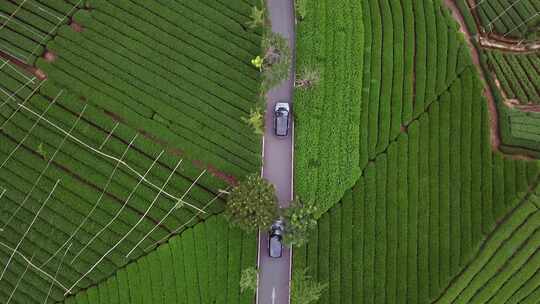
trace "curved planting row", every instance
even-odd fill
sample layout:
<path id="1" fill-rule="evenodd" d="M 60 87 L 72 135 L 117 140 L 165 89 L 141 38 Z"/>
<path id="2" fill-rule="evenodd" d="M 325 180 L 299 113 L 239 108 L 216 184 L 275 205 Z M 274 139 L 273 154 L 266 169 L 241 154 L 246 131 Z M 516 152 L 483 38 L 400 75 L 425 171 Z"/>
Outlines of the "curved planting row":
<path id="1" fill-rule="evenodd" d="M 119 270 L 106 281 L 66 299 L 63 303 L 70 304 L 82 304 L 145 303 L 165 304 L 174 303 L 253 303 L 254 293 L 249 290 L 241 294 L 239 285 L 241 269 L 252 267 L 256 264 L 256 242 L 255 235 L 247 235 L 235 229 L 230 229 L 228 224 L 222 216 L 213 216 L 203 223 L 197 225 L 193 228 L 185 231 L 182 235 L 170 239 L 168 243 L 160 246 L 156 250 Z"/>
<path id="2" fill-rule="evenodd" d="M 473 38 L 471 41 L 478 50 L 480 64 L 495 100 L 501 144 L 499 148 L 506 153 L 513 154 L 523 154 L 538 158 L 540 149 L 539 142 L 531 139 L 537 133 L 534 120 L 537 115 L 533 113 L 527 113 L 520 111 L 537 103 L 528 96 L 537 96 L 537 75 L 538 65 L 538 54 L 512 54 L 484 49 Z M 466 0 L 460 0 L 456 3 L 464 19 L 468 30 L 473 34 L 479 33 L 475 19 Z M 519 107 L 509 107 L 505 101 L 509 96 L 514 96 L 515 100 L 507 100 L 513 103 L 521 103 Z M 515 1 L 516 5 L 523 1 Z M 526 120 L 521 121 L 522 117 Z M 526 103 L 533 103 L 532 105 Z"/>
<path id="3" fill-rule="evenodd" d="M 483 1 L 478 0 L 475 8 L 480 22 L 486 32 L 493 32 L 506 38 L 523 39 L 529 39 L 528 35 L 535 33 L 531 28 L 538 25 L 540 18 L 540 2 L 533 0 L 523 0 L 519 1 L 505 0 Z"/>
<path id="4" fill-rule="evenodd" d="M 307 16 L 299 25 L 297 44 L 298 52 L 298 70 L 309 68 L 319 70 L 321 77 L 321 85 L 305 92 L 298 89 L 295 97 L 296 129 L 296 191 L 306 200 L 315 199 L 321 203 L 323 211 L 331 207 L 354 182 L 362 168 L 379 154 L 384 152 L 404 128 L 425 111 L 456 79 L 470 64 L 469 53 L 460 34 L 456 33 L 457 25 L 438 1 L 404 1 L 400 4 L 393 1 L 375 1 L 365 0 L 359 5 L 354 1 L 320 1 L 309 3 Z M 343 89 L 342 85 L 347 85 L 350 89 Z"/>
<path id="5" fill-rule="evenodd" d="M 488 123 L 487 104 L 482 96 L 482 85 L 472 68 L 467 68 L 438 99 L 389 145 L 388 149 L 368 164 L 358 182 L 339 203 L 322 216 L 307 245 L 295 251 L 294 267 L 307 268 L 315 279 L 330 286 L 323 295 L 320 303 L 429 303 L 438 298 L 452 279 L 469 263 L 485 235 L 493 230 L 499 220 L 515 207 L 517 197 L 529 189 L 529 185 L 537 183 L 540 166 L 538 162 L 516 161 L 492 152 L 489 141 L 490 136 Z"/>
<path id="6" fill-rule="evenodd" d="M 515 209 L 509 217 L 499 224 L 497 228 L 482 245 L 475 257 L 461 274 L 454 279 L 445 292 L 435 303 L 439 304 L 448 303 L 537 303 L 538 299 L 534 291 L 540 287 L 540 213 L 538 209 L 540 205 L 540 198 L 537 193 L 533 193 Z"/>
<path id="7" fill-rule="evenodd" d="M 540 77 L 537 76 L 540 74 L 540 56 L 537 54 L 511 54 L 498 51 L 486 51 L 487 63 L 494 72 L 496 79 L 499 81 L 501 88 L 505 94 L 506 99 L 512 99 L 515 103 L 528 104 L 540 104 Z"/>

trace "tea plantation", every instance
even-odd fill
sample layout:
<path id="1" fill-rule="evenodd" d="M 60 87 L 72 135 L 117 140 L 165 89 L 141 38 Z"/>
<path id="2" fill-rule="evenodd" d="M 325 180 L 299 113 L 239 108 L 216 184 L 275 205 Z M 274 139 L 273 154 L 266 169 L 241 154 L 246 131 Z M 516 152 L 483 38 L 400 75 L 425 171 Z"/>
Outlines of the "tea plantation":
<path id="1" fill-rule="evenodd" d="M 540 134 L 540 129 L 534 126 L 538 123 L 531 123 L 531 118 L 535 117 L 536 108 L 538 104 L 538 63 L 540 56 L 538 52 L 538 23 L 540 19 L 540 13 L 537 1 L 517 1 L 510 3 L 506 1 L 472 1 L 458 0 L 456 4 L 465 21 L 467 30 L 473 35 L 471 41 L 478 52 L 480 63 L 484 71 L 487 83 L 492 92 L 499 117 L 500 141 L 500 149 L 511 154 L 520 154 L 538 158 L 540 154 L 540 143 L 531 139 L 529 133 Z M 526 112 L 524 116 L 517 112 Z M 523 122 L 520 117 L 527 117 Z"/>
<path id="2" fill-rule="evenodd" d="M 329 142 L 338 147 L 340 134 L 353 137 L 348 142 L 344 141 L 342 151 L 348 150 L 351 155 L 342 158 L 353 164 L 347 167 L 331 161 L 325 163 L 325 150 L 338 148 L 320 145 L 319 151 L 299 140 L 296 144 L 296 162 L 307 166 L 296 166 L 297 194 L 306 199 L 313 199 L 328 211 L 322 215 L 307 245 L 294 251 L 294 268 L 306 268 L 314 279 L 328 286 L 318 303 L 507 303 L 537 303 L 536 290 L 540 287 L 537 230 L 539 224 L 537 195 L 540 178 L 540 162 L 533 160 L 522 160 L 494 151 L 491 142 L 489 105 L 483 94 L 484 86 L 470 57 L 470 51 L 448 9 L 441 1 L 378 1 L 364 0 L 359 7 L 356 1 L 309 1 L 306 17 L 299 23 L 297 42 L 299 54 L 313 52 L 320 55 L 298 60 L 299 69 L 308 64 L 327 71 L 329 65 L 336 75 L 341 75 L 339 63 L 328 54 L 361 52 L 363 62 L 357 63 L 358 55 L 342 65 L 347 69 L 362 68 L 362 82 L 355 81 L 350 85 L 358 94 L 344 99 L 328 97 L 344 92 L 323 82 L 308 93 L 298 91 L 299 101 L 311 106 L 298 107 L 297 131 L 309 133 L 312 121 L 327 121 L 330 131 L 338 120 L 360 125 L 353 133 L 319 133 L 318 143 Z M 511 131 L 529 134 L 526 140 L 538 144 L 534 112 L 520 118 L 516 112 Z M 349 28 L 363 28 L 356 44 L 344 48 L 334 42 Z M 343 175 L 355 180 L 358 176 L 350 168 L 360 168 L 360 177 L 349 189 L 341 178 L 331 182 L 331 177 Z M 336 111 L 337 118 L 325 119 L 324 111 L 347 106 L 358 114 Z M 323 22 L 322 29 L 330 29 L 314 41 L 313 34 L 301 34 Z M 336 25 L 332 14 L 351 18 L 343 25 Z M 314 177 L 305 187 L 303 177 L 312 172 Z M 326 107 L 316 106 L 318 98 L 324 98 Z M 534 69 L 522 68 L 527 73 L 535 73 Z M 338 202 L 334 198 L 344 193 Z"/>
<path id="3" fill-rule="evenodd" d="M 186 282 L 187 298 L 178 297 L 178 303 L 208 296 L 223 303 L 246 303 L 254 294 L 240 295 L 238 283 L 240 270 L 256 263 L 256 235 L 242 235 L 239 231 L 229 230 L 223 218 L 215 215 L 223 210 L 225 191 L 245 175 L 259 170 L 261 141 L 241 118 L 247 117 L 259 93 L 260 82 L 257 70 L 249 65 L 249 60 L 260 52 L 261 29 L 248 30 L 244 25 L 255 1 L 208 1 L 186 2 L 154 1 L 59 1 L 26 0 L 0 2 L 1 20 L 0 107 L 0 303 L 57 303 L 66 297 L 106 303 L 117 301 L 113 294 L 92 298 L 97 288 L 78 295 L 78 291 L 122 277 L 129 272 L 133 303 L 160 303 L 145 287 L 158 288 L 146 282 L 146 275 L 161 276 L 158 264 L 171 263 L 171 259 L 159 261 L 163 254 L 182 256 L 188 270 L 185 281 L 172 267 L 165 267 L 162 274 L 175 286 L 172 276 L 178 277 L 178 286 Z M 198 276 L 203 276 L 209 281 L 193 289 Z M 144 283 L 132 282 L 135 276 Z"/>

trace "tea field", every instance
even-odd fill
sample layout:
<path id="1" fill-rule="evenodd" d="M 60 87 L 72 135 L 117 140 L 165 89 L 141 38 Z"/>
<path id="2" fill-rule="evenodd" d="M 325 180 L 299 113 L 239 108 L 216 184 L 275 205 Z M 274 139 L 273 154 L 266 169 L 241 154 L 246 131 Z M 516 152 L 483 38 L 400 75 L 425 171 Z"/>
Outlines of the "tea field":
<path id="1" fill-rule="evenodd" d="M 538 38 L 531 34 L 537 33 L 536 28 L 540 16 L 538 6 L 535 1 L 517 1 L 510 4 L 505 1 L 479 1 L 474 5 L 463 0 L 456 2 L 465 21 L 467 29 L 473 36 L 472 42 L 478 51 L 480 63 L 489 86 L 494 96 L 497 110 L 500 133 L 501 150 L 511 154 L 518 154 L 530 156 L 537 158 L 540 154 L 540 143 L 531 139 L 529 133 L 538 134 L 540 130 L 534 126 L 531 119 L 538 116 L 528 111 L 530 107 L 534 108 L 538 103 L 538 61 L 540 57 L 537 51 L 531 50 L 520 51 L 519 47 L 525 45 L 534 47 L 538 42 Z M 481 37 L 491 40 L 496 47 L 485 47 L 477 40 Z M 508 103 L 519 107 L 529 113 L 519 114 L 522 110 L 509 107 Z M 489 25 L 486 21 L 489 14 L 492 25 L 488 30 Z M 520 121 L 522 117 L 526 117 L 525 121 Z M 512 23 L 515 30 L 511 31 Z"/>
<path id="2" fill-rule="evenodd" d="M 320 171 L 317 176 L 322 182 L 296 190 L 301 197 L 314 199 L 326 209 L 333 204 L 334 191 L 344 191 L 343 198 L 320 217 L 307 245 L 294 251 L 293 268 L 306 268 L 314 279 L 329 286 L 318 303 L 499 303 L 495 293 L 508 291 L 508 301 L 535 303 L 535 291 L 540 283 L 538 275 L 536 228 L 540 223 L 536 217 L 540 162 L 533 160 L 520 160 L 494 151 L 491 145 L 490 120 L 487 101 L 483 94 L 484 85 L 471 61 L 470 52 L 449 11 L 441 1 L 405 1 L 398 5 L 392 1 L 376 1 L 366 0 L 361 2 L 362 20 L 351 19 L 348 25 L 363 26 L 363 44 L 355 46 L 363 51 L 362 84 L 353 83 L 362 94 L 360 99 L 334 101 L 358 105 L 359 145 L 355 147 L 356 137 L 347 146 L 354 160 L 358 154 L 360 174 L 357 182 L 348 190 L 342 182 L 330 183 Z M 340 31 L 329 32 L 314 44 L 310 35 L 301 35 L 302 31 L 320 22 L 319 14 L 330 16 L 330 11 L 338 11 L 347 16 L 353 1 L 320 1 L 310 2 L 305 19 L 299 22 L 298 48 L 308 52 L 314 45 L 331 55 L 336 44 L 332 42 Z M 296 157 L 300 162 L 304 153 L 313 153 L 310 144 L 305 147 L 296 141 Z M 321 54 L 309 64 L 325 63 L 332 57 Z M 309 171 L 297 165 L 295 174 L 297 181 Z M 303 98 L 327 88 L 322 84 L 310 93 L 297 92 Z M 326 18 L 321 28 L 330 27 L 335 18 Z M 312 96 L 299 102 L 316 102 L 316 98 Z M 320 137 L 319 142 L 332 141 L 333 137 Z M 301 132 L 301 121 L 297 121 L 297 133 Z M 299 59 L 299 69 L 306 63 Z M 315 122 L 322 119 L 313 115 Z M 306 113 L 317 111 L 309 108 Z"/>
<path id="3" fill-rule="evenodd" d="M 511 100 L 515 103 L 520 104 L 540 104 L 540 77 L 538 77 L 540 70 L 540 56 L 537 54 L 510 54 L 494 50 L 490 51 L 486 50 L 485 52 L 488 58 L 487 63 L 491 68 L 500 84 L 501 88 L 505 95 L 505 100 Z"/>
<path id="4" fill-rule="evenodd" d="M 534 33 L 530 30 L 532 25 L 537 25 L 540 20 L 540 3 L 533 0 L 529 0 L 515 1 L 505 0 L 485 1 L 478 0 L 470 2 L 474 3 L 474 10 L 478 17 L 480 23 L 486 32 L 495 34 L 507 39 L 522 39 L 531 40 L 535 38 L 529 36 Z"/>
<path id="5" fill-rule="evenodd" d="M 456 33 L 457 25 L 450 19 L 448 11 L 430 1 L 417 3 L 407 2 L 403 5 L 396 5 L 392 1 L 380 3 L 349 1 L 331 2 L 319 1 L 308 6 L 306 19 L 298 24 L 298 71 L 308 68 L 319 70 L 322 84 L 308 91 L 297 90 L 295 97 L 296 116 L 295 135 L 295 191 L 307 200 L 316 198 L 323 212 L 337 202 L 344 192 L 352 186 L 367 163 L 386 150 L 408 124 L 417 119 L 458 77 L 470 64 L 468 51 L 461 36 Z M 316 32 L 315 27 L 325 29 Z"/>
<path id="6" fill-rule="evenodd" d="M 241 293 L 239 283 L 241 269 L 254 266 L 256 254 L 256 235 L 247 235 L 236 229 L 230 229 L 228 224 L 222 216 L 213 216 L 203 223 L 185 231 L 182 235 L 173 237 L 168 243 L 161 246 L 147 255 L 119 270 L 105 281 L 97 285 L 66 299 L 63 303 L 69 304 L 90 303 L 110 304 L 115 303 L 237 303 L 253 303 L 254 293 L 250 292 Z"/>
<path id="7" fill-rule="evenodd" d="M 249 66 L 249 58 L 259 53 L 260 30 L 247 30 L 243 24 L 249 19 L 252 1 L 219 2 L 209 1 L 173 3 L 166 1 L 48 1 L 29 0 L 0 2 L 2 18 L 0 54 L 19 60 L 0 63 L 0 248 L 0 303 L 56 303 L 80 291 L 105 281 L 119 270 L 136 264 L 140 257 L 143 264 L 155 259 L 154 248 L 186 255 L 186 264 L 204 262 L 199 256 L 207 247 L 212 250 L 206 258 L 209 264 L 220 262 L 220 276 L 230 272 L 230 286 L 204 285 L 229 290 L 231 302 L 245 302 L 238 292 L 237 279 L 241 267 L 254 266 L 256 261 L 255 237 L 228 230 L 220 217 L 213 215 L 222 212 L 226 190 L 247 174 L 258 170 L 260 163 L 260 140 L 243 120 L 256 100 L 260 83 L 257 70 Z M 185 230 L 189 240 L 184 249 L 169 250 L 168 238 L 181 239 Z M 187 280 L 208 272 L 201 263 Z M 230 258 L 216 255 L 216 246 L 231 251 Z M 41 78 L 26 72 L 37 70 L 47 77 Z M 195 249 L 186 246 L 194 242 L 200 247 L 195 258 Z M 219 231 L 220 245 L 216 243 L 214 231 Z M 204 292 L 190 290 L 189 298 Z"/>

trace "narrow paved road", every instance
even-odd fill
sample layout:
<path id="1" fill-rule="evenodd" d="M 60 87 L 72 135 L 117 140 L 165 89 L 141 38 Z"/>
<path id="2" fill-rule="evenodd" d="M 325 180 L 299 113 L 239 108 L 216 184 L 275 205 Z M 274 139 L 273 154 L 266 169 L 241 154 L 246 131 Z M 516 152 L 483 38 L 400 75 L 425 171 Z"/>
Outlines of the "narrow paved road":
<path id="1" fill-rule="evenodd" d="M 293 55 L 293 66 L 289 79 L 270 91 L 267 96 L 267 105 L 266 110 L 263 161 L 263 177 L 275 185 L 280 206 L 286 207 L 292 198 L 293 132 L 290 132 L 288 137 L 284 139 L 279 139 L 274 136 L 273 125 L 273 106 L 278 101 L 292 101 L 294 74 L 294 43 L 295 39 L 294 26 L 294 13 L 293 0 L 267 0 L 268 9 L 273 31 L 281 34 L 289 40 Z M 268 254 L 268 232 L 261 232 L 259 236 L 259 284 L 257 294 L 258 304 L 289 304 L 289 289 L 291 258 L 291 251 L 285 248 L 281 258 L 270 258 Z"/>

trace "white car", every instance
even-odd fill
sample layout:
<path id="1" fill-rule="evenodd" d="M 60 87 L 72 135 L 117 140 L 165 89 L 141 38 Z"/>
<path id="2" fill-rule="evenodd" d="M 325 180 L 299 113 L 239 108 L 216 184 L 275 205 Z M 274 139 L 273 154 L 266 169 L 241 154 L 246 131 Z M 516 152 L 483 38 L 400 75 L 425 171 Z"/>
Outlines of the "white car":
<path id="1" fill-rule="evenodd" d="M 275 135 L 279 137 L 285 137 L 288 135 L 288 131 L 290 122 L 290 107 L 288 102 L 277 102 L 274 109 L 274 127 Z"/>

